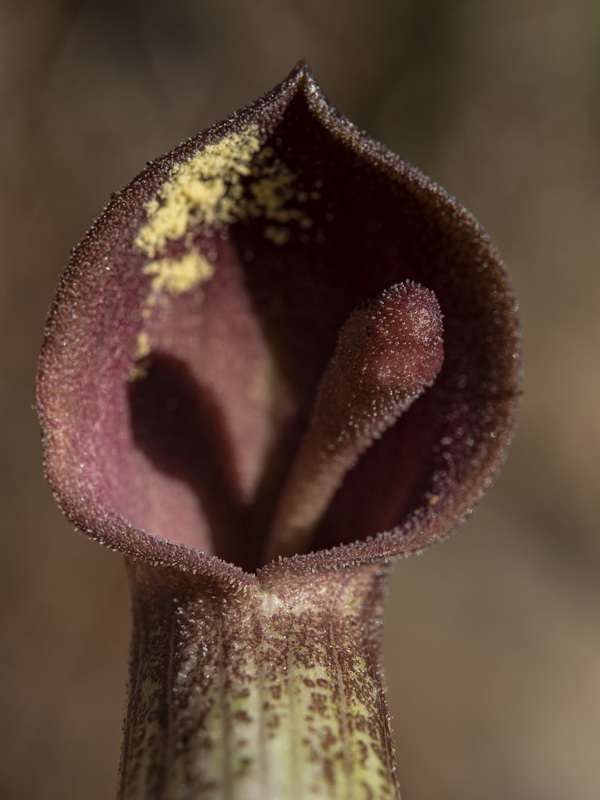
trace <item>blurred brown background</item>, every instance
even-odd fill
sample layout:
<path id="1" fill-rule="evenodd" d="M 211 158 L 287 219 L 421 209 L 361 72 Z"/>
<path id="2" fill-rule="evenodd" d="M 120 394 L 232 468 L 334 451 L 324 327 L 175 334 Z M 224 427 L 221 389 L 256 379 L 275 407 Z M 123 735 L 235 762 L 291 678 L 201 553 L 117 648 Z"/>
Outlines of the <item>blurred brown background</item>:
<path id="1" fill-rule="evenodd" d="M 0 355 L 2 548 L 0 562 L 0 796 L 12 800 L 102 800 L 113 797 L 120 744 L 130 619 L 120 558 L 73 532 L 62 519 L 42 478 L 33 379 L 46 311 L 68 253 L 107 200 L 151 158 L 256 97 L 282 79 L 301 56 L 308 59 L 325 92 L 348 117 L 441 183 L 482 220 L 506 258 L 521 302 L 526 352 L 526 381 L 519 432 L 504 474 L 471 522 L 443 546 L 397 565 L 391 586 L 385 630 L 385 657 L 404 800 L 596 800 L 600 795 L 600 489 L 600 363 L 600 6 L 596 0 L 307 0 L 91 2 L 84 0 L 2 0 L 0 7 L 0 108 L 1 118 Z"/>

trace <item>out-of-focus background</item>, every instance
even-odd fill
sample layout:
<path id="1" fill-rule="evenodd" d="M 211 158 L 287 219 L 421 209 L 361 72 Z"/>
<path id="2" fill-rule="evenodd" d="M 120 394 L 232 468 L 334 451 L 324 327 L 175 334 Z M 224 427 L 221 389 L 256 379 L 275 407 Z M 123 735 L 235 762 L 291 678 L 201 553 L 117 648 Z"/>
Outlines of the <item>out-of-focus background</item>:
<path id="1" fill-rule="evenodd" d="M 43 481 L 34 400 L 34 372 L 46 312 L 68 253 L 109 198 L 155 156 L 256 97 L 282 79 L 301 56 L 308 59 L 325 92 L 344 114 L 441 183 L 480 218 L 505 256 L 522 305 L 526 375 L 520 427 L 507 466 L 487 500 L 458 535 L 423 556 L 399 562 L 391 582 L 385 629 L 385 659 L 404 800 L 596 800 L 600 795 L 600 361 L 600 7 L 595 0 L 233 0 L 105 1 L 3 0 L 0 5 L 0 404 L 1 493 L 0 568 L 0 796 L 12 800 L 103 800 L 114 796 L 125 690 L 130 619 L 121 558 L 69 530 Z"/>

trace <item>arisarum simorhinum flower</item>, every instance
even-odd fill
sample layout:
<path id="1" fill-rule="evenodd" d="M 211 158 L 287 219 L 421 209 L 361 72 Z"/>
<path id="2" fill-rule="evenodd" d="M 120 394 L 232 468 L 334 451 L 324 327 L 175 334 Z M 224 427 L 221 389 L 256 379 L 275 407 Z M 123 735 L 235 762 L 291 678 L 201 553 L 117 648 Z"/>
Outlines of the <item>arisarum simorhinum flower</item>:
<path id="1" fill-rule="evenodd" d="M 110 204 L 73 253 L 49 317 L 40 365 L 38 407 L 44 435 L 46 473 L 61 507 L 77 527 L 125 556 L 133 600 L 134 628 L 129 696 L 119 793 L 121 800 L 265 800 L 399 797 L 379 659 L 379 631 L 384 583 L 392 558 L 423 549 L 448 535 L 469 513 L 497 472 L 512 431 L 520 371 L 516 305 L 499 255 L 475 220 L 445 192 L 337 114 L 324 98 L 307 68 L 301 63 L 284 82 L 260 100 L 148 165 Z"/>

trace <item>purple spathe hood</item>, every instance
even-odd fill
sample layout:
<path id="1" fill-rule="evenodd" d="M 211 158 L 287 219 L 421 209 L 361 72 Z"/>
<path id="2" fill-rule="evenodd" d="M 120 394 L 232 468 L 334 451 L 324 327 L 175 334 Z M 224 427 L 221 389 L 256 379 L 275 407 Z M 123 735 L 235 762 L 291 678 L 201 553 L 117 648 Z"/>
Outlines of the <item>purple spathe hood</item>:
<path id="1" fill-rule="evenodd" d="M 360 132 L 326 102 L 308 69 L 300 64 L 284 82 L 255 103 L 153 162 L 113 200 L 72 255 L 50 314 L 40 363 L 38 407 L 44 435 L 46 472 L 61 507 L 77 527 L 116 550 L 145 561 L 203 573 L 240 587 L 279 570 L 317 570 L 368 562 L 420 550 L 445 537 L 468 515 L 497 472 L 512 433 L 520 375 L 518 326 L 515 302 L 503 264 L 488 237 L 468 212 L 430 180 Z M 443 324 L 443 363 L 432 380 L 424 380 L 415 397 L 352 463 L 312 530 L 307 553 L 265 563 L 270 530 L 295 460 L 314 415 L 315 396 L 335 352 L 339 333 L 354 310 L 396 285 L 423 287 L 436 301 Z"/>

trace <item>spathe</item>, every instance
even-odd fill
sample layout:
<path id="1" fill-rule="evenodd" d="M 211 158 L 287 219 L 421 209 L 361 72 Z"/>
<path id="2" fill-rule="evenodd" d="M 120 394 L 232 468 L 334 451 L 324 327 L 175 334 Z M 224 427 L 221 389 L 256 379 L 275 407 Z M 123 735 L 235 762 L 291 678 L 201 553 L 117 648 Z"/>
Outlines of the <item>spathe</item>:
<path id="1" fill-rule="evenodd" d="M 500 257 L 473 218 L 441 189 L 360 132 L 327 104 L 306 66 L 300 64 L 283 84 L 249 107 L 154 162 L 114 200 L 77 249 L 66 272 L 49 319 L 40 369 L 39 410 L 46 441 L 46 469 L 59 501 L 74 523 L 113 548 L 163 564 L 199 566 L 205 552 L 252 570 L 261 566 L 269 523 L 308 418 L 318 382 L 333 351 L 338 330 L 355 307 L 401 281 L 415 281 L 435 293 L 444 318 L 444 367 L 434 384 L 362 458 L 340 488 L 314 537 L 311 550 L 361 543 L 335 552 L 338 564 L 409 552 L 441 538 L 466 516 L 496 472 L 512 430 L 519 373 L 515 304 Z M 169 415 L 169 403 L 183 412 Z"/>

